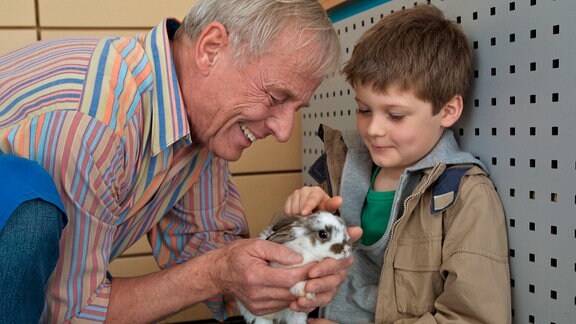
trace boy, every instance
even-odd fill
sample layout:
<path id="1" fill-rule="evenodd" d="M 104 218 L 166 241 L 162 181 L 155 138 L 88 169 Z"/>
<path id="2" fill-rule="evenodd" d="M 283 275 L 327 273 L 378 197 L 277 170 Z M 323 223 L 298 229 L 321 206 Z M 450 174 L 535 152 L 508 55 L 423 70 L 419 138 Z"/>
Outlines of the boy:
<path id="1" fill-rule="evenodd" d="M 468 153 L 460 151 L 450 128 L 460 117 L 471 74 L 471 53 L 466 37 L 458 25 L 444 18 L 440 10 L 431 5 L 420 5 L 413 8 L 395 12 L 385 17 L 361 37 L 343 71 L 356 93 L 357 111 L 357 133 L 341 133 L 324 126 L 321 131 L 326 147 L 329 183 L 328 194 L 319 187 L 305 187 L 294 192 L 286 201 L 285 212 L 289 214 L 309 214 L 315 209 L 335 210 L 341 204 L 340 212 L 350 226 L 361 225 L 364 235 L 355 250 L 355 262 L 334 300 L 320 312 L 321 317 L 340 323 L 443 323 L 511 323 L 511 304 L 506 223 L 501 203 L 482 163 Z"/>

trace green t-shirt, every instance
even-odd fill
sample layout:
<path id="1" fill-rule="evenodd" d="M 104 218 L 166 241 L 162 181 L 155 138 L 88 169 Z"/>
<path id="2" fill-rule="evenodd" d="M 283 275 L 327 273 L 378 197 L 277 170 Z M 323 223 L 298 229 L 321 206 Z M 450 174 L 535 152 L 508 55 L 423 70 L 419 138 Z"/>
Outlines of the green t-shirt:
<path id="1" fill-rule="evenodd" d="M 376 167 L 372 175 L 371 184 L 365 200 L 361 215 L 361 226 L 363 230 L 363 234 L 361 240 L 361 244 L 368 246 L 377 242 L 385 233 L 390 217 L 393 202 L 396 191 L 389 191 L 379 192 L 372 189 L 374 181 L 381 167 Z"/>

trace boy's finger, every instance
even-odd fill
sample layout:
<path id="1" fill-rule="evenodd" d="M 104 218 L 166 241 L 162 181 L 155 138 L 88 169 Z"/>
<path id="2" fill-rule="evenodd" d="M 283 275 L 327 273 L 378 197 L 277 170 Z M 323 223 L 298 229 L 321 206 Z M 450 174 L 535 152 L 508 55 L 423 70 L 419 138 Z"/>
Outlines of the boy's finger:
<path id="1" fill-rule="evenodd" d="M 336 196 L 322 202 L 319 207 L 322 211 L 323 210 L 333 213 L 337 211 L 340 207 L 342 203 L 342 197 L 338 196 Z"/>

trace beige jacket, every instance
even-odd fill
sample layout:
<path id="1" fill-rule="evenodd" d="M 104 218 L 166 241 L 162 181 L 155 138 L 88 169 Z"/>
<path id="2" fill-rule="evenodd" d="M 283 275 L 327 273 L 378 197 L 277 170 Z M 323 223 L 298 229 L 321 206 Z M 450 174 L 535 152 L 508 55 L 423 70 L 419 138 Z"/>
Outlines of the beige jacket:
<path id="1" fill-rule="evenodd" d="M 438 196 L 431 190 L 448 167 L 445 163 L 435 161 L 432 167 L 419 170 L 418 182 L 404 194 L 396 192 L 401 197 L 397 211 L 385 249 L 378 286 L 373 320 L 377 323 L 511 323 L 511 296 L 506 223 L 501 202 L 491 181 L 480 167 L 468 165 L 452 198 L 450 192 Z M 331 190 L 335 195 L 346 189 L 340 187 L 344 162 L 349 163 L 349 154 L 359 154 L 345 145 L 339 133 L 324 126 L 324 133 Z M 343 217 L 352 225 L 359 225 L 357 212 L 351 212 L 354 208 L 343 209 Z M 450 149 L 444 149 L 441 154 L 459 152 L 449 145 L 457 147 L 450 131 L 445 137 Z M 363 268 L 349 272 L 349 281 L 360 280 L 354 272 L 375 271 Z M 351 296 L 340 296 L 340 300 L 350 300 Z M 351 294 L 344 286 L 340 292 Z M 360 171 L 363 167 L 355 167 L 353 172 Z M 431 208 L 433 200 L 438 211 Z M 349 318 L 346 322 L 355 322 Z"/>

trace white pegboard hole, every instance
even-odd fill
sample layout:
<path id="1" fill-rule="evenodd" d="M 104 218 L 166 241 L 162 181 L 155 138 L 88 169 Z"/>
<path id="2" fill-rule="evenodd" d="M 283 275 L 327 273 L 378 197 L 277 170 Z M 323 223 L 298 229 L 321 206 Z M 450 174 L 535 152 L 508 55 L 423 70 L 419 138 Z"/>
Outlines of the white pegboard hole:
<path id="1" fill-rule="evenodd" d="M 558 160 L 552 160 L 551 159 L 550 164 L 551 169 L 558 169 Z"/>
<path id="2" fill-rule="evenodd" d="M 555 137 L 559 135 L 559 126 L 552 126 L 550 134 Z M 516 127 L 509 127 L 508 132 L 509 136 L 514 137 L 517 133 Z M 530 127 L 528 132 L 531 137 L 537 136 L 537 131 L 536 127 Z M 498 136 L 498 128 L 494 127 L 489 127 L 491 136 Z M 482 132 L 481 127 L 475 127 L 473 134 L 475 136 L 481 136 Z M 461 127 L 457 129 L 457 133 L 459 137 L 463 137 L 465 134 L 465 128 Z M 550 164 L 552 169 L 558 169 L 558 160 L 551 160 Z M 348 116 L 352 115 L 351 114 L 351 110 L 348 110 Z"/>
<path id="3" fill-rule="evenodd" d="M 554 258 L 551 258 L 550 261 L 550 267 L 553 268 L 558 268 L 558 259 Z"/>
<path id="4" fill-rule="evenodd" d="M 550 234 L 555 236 L 558 235 L 558 227 L 555 225 L 551 225 L 550 228 Z M 554 263 L 556 264 L 557 262 L 555 261 Z"/>
<path id="5" fill-rule="evenodd" d="M 564 203 L 569 203 L 572 210 L 576 205 L 576 192 L 563 181 L 551 189 L 534 180 L 546 176 L 562 177 L 575 176 L 576 159 L 564 160 L 564 152 L 572 148 L 565 138 L 573 133 L 564 123 L 572 116 L 565 108 L 572 105 L 573 93 L 566 88 L 566 82 L 570 82 L 574 65 L 562 57 L 574 47 L 557 37 L 570 31 L 571 21 L 568 12 L 574 12 L 574 1 L 542 0 L 514 0 L 482 2 L 461 2 L 457 0 L 435 0 L 440 8 L 447 8 L 472 36 L 470 40 L 475 54 L 480 56 L 474 71 L 474 88 L 466 104 L 480 116 L 454 130 L 463 148 L 483 156 L 498 177 L 495 184 L 507 208 L 507 222 L 512 238 L 510 249 L 512 268 L 511 281 L 516 297 L 512 310 L 514 323 L 571 323 L 576 303 L 576 297 L 571 286 L 559 288 L 557 281 L 546 276 L 526 277 L 520 269 L 545 267 L 559 276 L 573 276 L 576 271 L 576 260 L 561 250 L 547 253 L 545 242 L 557 244 L 566 239 L 576 244 L 576 228 L 566 216 L 572 216 L 571 208 L 567 213 Z M 304 159 L 306 165 L 315 160 L 312 154 L 322 146 L 315 133 L 319 121 L 338 127 L 349 121 L 347 108 L 353 107 L 344 86 L 336 85 L 320 91 L 323 116 L 320 121 L 307 120 L 305 125 L 307 142 Z M 376 9 L 366 15 L 337 25 L 342 42 L 342 51 L 348 45 L 350 53 L 358 36 L 385 15 L 399 8 L 391 3 Z M 553 144 L 544 151 L 527 152 L 517 143 L 530 143 L 537 147 L 549 142 Z M 548 217 L 537 217 L 525 209 L 527 204 L 543 210 Z M 527 182 L 517 182 L 519 173 L 534 177 Z M 493 86 L 502 83 L 511 84 L 510 90 Z M 542 107 L 551 107 L 550 112 L 542 113 Z M 547 300 L 550 310 L 541 310 Z M 569 309 L 564 306 L 564 300 L 569 298 Z M 534 241 L 545 245 L 534 248 Z M 312 119 L 307 111 L 303 118 Z M 410 6 L 412 1 L 401 3 Z M 571 280 L 561 281 L 567 285 Z M 560 49 L 553 52 L 550 47 Z M 566 145 L 562 150 L 554 149 Z"/>

